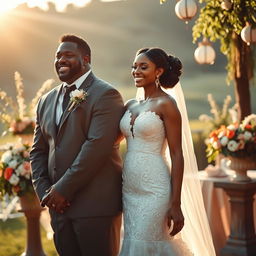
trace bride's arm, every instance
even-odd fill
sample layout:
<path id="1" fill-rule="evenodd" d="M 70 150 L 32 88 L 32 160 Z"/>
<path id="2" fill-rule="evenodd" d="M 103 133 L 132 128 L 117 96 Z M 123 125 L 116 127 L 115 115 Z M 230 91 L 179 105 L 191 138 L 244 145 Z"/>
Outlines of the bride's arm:
<path id="1" fill-rule="evenodd" d="M 168 223 L 169 227 L 172 219 L 174 225 L 171 234 L 173 236 L 179 232 L 183 228 L 184 222 L 184 218 L 181 209 L 181 192 L 183 176 L 184 166 L 184 161 L 182 152 L 181 129 L 181 116 L 179 111 L 174 100 L 170 99 L 162 103 L 161 107 L 162 119 L 163 117 L 166 132 L 166 136 L 168 143 L 172 165 L 171 170 L 171 201 L 170 208 L 168 212 Z"/>

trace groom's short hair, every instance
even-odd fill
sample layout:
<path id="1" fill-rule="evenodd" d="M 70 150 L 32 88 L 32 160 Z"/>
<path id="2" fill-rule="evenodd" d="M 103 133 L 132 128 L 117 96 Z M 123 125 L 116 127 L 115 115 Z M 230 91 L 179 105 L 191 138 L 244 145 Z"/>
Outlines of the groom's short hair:
<path id="1" fill-rule="evenodd" d="M 78 48 L 81 52 L 84 55 L 88 55 L 91 59 L 91 51 L 89 46 L 86 41 L 82 38 L 72 34 L 66 34 L 60 37 L 60 43 L 65 42 L 72 42 L 77 44 Z"/>

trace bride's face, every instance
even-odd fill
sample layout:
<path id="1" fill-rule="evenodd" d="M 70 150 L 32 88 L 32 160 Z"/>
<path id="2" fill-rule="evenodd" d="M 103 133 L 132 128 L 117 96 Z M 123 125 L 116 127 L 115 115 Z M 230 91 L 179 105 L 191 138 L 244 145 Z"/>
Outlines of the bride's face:
<path id="1" fill-rule="evenodd" d="M 133 63 L 132 70 L 131 72 L 133 77 L 134 77 L 135 86 L 138 87 L 155 86 L 155 82 L 156 78 L 159 74 L 159 70 L 153 62 L 149 60 L 147 56 L 146 55 L 142 53 L 137 56 L 136 57 Z"/>

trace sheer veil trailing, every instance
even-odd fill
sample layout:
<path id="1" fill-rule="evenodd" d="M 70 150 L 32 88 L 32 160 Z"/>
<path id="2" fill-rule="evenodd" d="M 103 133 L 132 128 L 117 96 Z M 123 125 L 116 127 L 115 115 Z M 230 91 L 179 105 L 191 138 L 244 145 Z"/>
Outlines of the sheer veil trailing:
<path id="1" fill-rule="evenodd" d="M 182 202 L 182 209 L 185 220 L 185 224 L 184 227 L 180 233 L 182 239 L 194 254 L 196 256 L 214 256 L 215 252 L 213 244 L 210 230 L 204 206 L 201 188 L 197 173 L 198 173 L 198 169 L 194 152 L 192 139 L 183 92 L 179 82 L 173 89 L 162 89 L 176 100 L 177 105 L 182 117 L 182 145 L 184 160 L 184 175 L 181 198 Z M 144 88 L 138 88 L 136 98 L 140 100 L 144 99 Z M 171 165 L 171 161 L 169 152 L 169 148 L 166 149 L 166 156 L 170 165 Z"/>

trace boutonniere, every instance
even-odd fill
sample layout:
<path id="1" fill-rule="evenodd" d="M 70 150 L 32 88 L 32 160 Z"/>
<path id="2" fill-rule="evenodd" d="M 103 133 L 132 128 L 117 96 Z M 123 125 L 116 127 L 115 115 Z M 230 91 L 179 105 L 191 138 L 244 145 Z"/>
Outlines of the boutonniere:
<path id="1" fill-rule="evenodd" d="M 69 108 L 68 111 L 70 111 L 77 105 L 84 101 L 85 101 L 85 100 L 88 95 L 89 94 L 85 91 L 81 89 L 82 90 L 77 89 L 73 91 L 70 94 L 70 102 L 72 102 L 72 103 Z"/>

